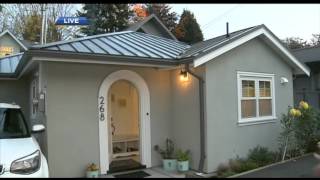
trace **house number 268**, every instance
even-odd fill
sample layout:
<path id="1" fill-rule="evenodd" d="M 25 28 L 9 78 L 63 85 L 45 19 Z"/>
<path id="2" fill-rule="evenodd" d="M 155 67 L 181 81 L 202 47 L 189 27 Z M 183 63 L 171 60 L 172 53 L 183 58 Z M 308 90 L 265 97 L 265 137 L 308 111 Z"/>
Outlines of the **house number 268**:
<path id="1" fill-rule="evenodd" d="M 100 118 L 99 116 L 100 121 L 104 121 L 105 120 L 104 113 L 105 109 L 104 108 L 104 103 L 105 105 L 104 101 L 104 97 L 102 96 L 100 96 L 99 98 L 100 102 L 99 100 L 99 106 Z"/>

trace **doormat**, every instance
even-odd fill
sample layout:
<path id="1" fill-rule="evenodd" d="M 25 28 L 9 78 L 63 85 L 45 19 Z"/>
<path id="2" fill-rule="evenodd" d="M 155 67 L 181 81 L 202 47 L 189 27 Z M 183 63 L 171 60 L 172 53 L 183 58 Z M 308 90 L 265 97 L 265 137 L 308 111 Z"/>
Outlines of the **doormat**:
<path id="1" fill-rule="evenodd" d="M 124 174 L 114 175 L 115 178 L 144 178 L 149 176 L 151 175 L 143 171 L 136 171 L 138 172 L 133 172 Z"/>
<path id="2" fill-rule="evenodd" d="M 135 161 L 131 159 L 127 159 L 129 160 L 120 160 L 112 161 L 109 167 L 108 175 L 109 173 L 113 173 L 126 171 L 139 169 L 143 169 L 147 167 L 145 165 L 141 165 L 140 163 Z"/>

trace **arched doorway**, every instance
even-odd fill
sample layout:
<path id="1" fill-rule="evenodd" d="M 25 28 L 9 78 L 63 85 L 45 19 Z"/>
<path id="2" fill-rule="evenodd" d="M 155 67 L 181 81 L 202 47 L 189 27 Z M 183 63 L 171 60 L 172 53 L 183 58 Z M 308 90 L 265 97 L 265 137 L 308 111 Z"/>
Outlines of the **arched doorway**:
<path id="1" fill-rule="evenodd" d="M 111 152 L 110 135 L 111 137 L 111 127 L 110 114 L 111 114 L 109 106 L 108 96 L 110 89 L 114 83 L 118 81 L 123 80 L 130 82 L 137 90 L 139 105 L 139 119 L 140 125 L 139 129 L 140 151 L 140 163 L 147 167 L 151 167 L 151 148 L 150 125 L 150 95 L 148 87 L 143 78 L 136 73 L 132 71 L 126 70 L 121 70 L 114 72 L 107 76 L 102 83 L 99 90 L 98 104 L 99 122 L 99 134 L 100 156 L 100 174 L 106 174 L 109 169 L 110 162 L 112 161 Z"/>

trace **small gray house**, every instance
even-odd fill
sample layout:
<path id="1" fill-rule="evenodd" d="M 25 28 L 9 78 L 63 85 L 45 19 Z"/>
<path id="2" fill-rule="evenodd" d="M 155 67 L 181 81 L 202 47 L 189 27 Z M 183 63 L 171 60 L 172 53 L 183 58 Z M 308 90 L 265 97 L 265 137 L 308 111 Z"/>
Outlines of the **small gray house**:
<path id="1" fill-rule="evenodd" d="M 49 170 L 52 177 L 84 177 L 87 163 L 94 162 L 100 166 L 100 173 L 105 174 L 111 172 L 114 164 L 120 160 L 134 161 L 147 168 L 161 165 L 161 156 L 152 148 L 156 145 L 164 146 L 166 138 L 172 139 L 177 149 L 189 149 L 191 153 L 191 168 L 206 173 L 214 172 L 219 164 L 237 156 L 246 156 L 249 149 L 259 145 L 277 150 L 277 139 L 281 129 L 279 119 L 293 103 L 293 75 L 310 75 L 310 69 L 294 57 L 291 53 L 265 25 L 259 25 L 229 33 L 192 45 L 177 41 L 157 20 L 148 19 L 133 30 L 92 36 L 71 40 L 32 46 L 25 52 L 0 58 L 0 102 L 15 102 L 23 107 L 24 112 L 32 123 L 41 123 L 47 126 L 42 138 L 44 151 L 48 159 Z"/>
<path id="2" fill-rule="evenodd" d="M 301 75 L 296 75 L 294 78 L 293 85 L 294 89 L 295 105 L 298 105 L 299 101 L 303 99 L 304 100 L 308 102 L 312 106 L 319 110 L 320 110 L 320 46 L 315 46 L 317 47 L 310 47 L 292 50 L 292 52 L 301 62 L 306 64 L 310 69 L 311 70 L 310 75 L 311 76 Z"/>

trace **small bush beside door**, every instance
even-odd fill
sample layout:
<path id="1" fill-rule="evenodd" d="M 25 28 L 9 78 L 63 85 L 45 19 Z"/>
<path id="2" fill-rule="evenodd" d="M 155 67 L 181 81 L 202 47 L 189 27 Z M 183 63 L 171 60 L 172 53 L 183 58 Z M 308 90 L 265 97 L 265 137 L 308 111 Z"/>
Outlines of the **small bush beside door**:
<path id="1" fill-rule="evenodd" d="M 179 149 L 177 152 L 177 162 L 178 160 L 177 165 L 178 165 L 177 167 L 178 171 L 183 172 L 188 171 L 189 169 L 189 152 L 190 154 L 189 150 L 185 151 L 183 151 Z"/>

